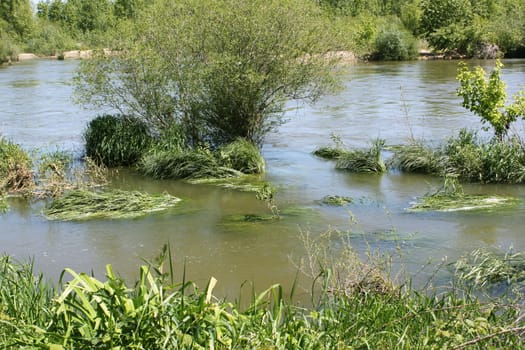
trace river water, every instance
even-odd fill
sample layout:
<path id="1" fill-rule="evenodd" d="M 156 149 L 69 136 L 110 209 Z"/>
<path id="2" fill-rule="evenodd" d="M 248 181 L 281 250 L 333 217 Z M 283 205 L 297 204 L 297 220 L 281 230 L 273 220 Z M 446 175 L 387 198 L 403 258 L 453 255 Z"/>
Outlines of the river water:
<path id="1" fill-rule="evenodd" d="M 111 186 L 157 193 L 167 192 L 183 199 L 183 206 L 168 212 L 135 220 L 99 220 L 79 223 L 46 221 L 40 213 L 43 204 L 10 199 L 11 211 L 0 216 L 0 251 L 21 259 L 33 258 L 37 269 L 55 280 L 65 266 L 103 277 L 105 264 L 110 263 L 123 277 L 134 278 L 143 259 L 155 258 L 163 244 L 170 243 L 177 274 L 181 276 L 184 265 L 188 277 L 203 287 L 211 275 L 220 280 L 215 293 L 235 298 L 243 281 L 251 281 L 259 291 L 277 282 L 290 287 L 296 275 L 298 261 L 305 255 L 301 237 L 307 232 L 314 236 L 333 228 L 352 232 L 353 246 L 361 252 L 379 250 L 394 253 L 410 273 L 428 263 L 437 264 L 446 256 L 450 261 L 479 246 L 512 247 L 516 250 L 525 250 L 525 204 L 507 210 L 494 212 L 410 213 L 405 210 L 413 200 L 438 186 L 441 180 L 429 176 L 409 175 L 393 172 L 382 175 L 362 175 L 336 171 L 333 163 L 315 157 L 310 153 L 318 147 L 331 144 L 330 137 L 334 132 L 350 147 L 368 147 L 373 138 L 384 138 L 388 144 L 406 143 L 411 138 L 421 139 L 436 145 L 463 128 L 480 129 L 479 119 L 462 108 L 455 93 L 457 61 L 416 61 L 398 63 L 362 63 L 340 70 L 345 89 L 336 95 L 324 97 L 313 106 L 302 106 L 290 101 L 286 115 L 288 122 L 267 137 L 263 150 L 267 165 L 266 179 L 278 189 L 276 201 L 281 210 L 296 209 L 297 214 L 275 222 L 238 224 L 230 219 L 236 215 L 268 213 L 268 209 L 254 195 L 207 185 L 191 185 L 178 181 L 158 181 L 142 177 L 131 171 L 122 170 L 113 178 Z M 82 154 L 82 133 L 88 121 L 104 111 L 83 110 L 72 102 L 72 87 L 70 83 L 78 62 L 37 60 L 0 68 L 0 133 L 29 150 L 68 150 Z M 511 93 L 525 88 L 525 60 L 504 60 L 503 76 Z M 525 203 L 525 185 L 477 185 L 465 185 L 465 192 L 511 195 L 519 198 Z M 354 203 L 346 207 L 322 206 L 318 201 L 325 196 L 338 194 L 355 198 Z M 488 69 L 494 64 L 490 61 L 471 61 Z M 525 136 L 524 125 L 520 124 L 513 131 Z"/>

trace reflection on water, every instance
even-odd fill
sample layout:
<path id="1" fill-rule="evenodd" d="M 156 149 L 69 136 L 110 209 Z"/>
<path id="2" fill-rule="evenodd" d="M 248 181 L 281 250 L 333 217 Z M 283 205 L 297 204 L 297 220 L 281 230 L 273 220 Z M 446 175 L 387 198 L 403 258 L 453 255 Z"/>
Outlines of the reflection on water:
<path id="1" fill-rule="evenodd" d="M 121 170 L 113 176 L 112 187 L 157 193 L 166 192 L 184 199 L 180 206 L 167 212 L 135 220 L 116 221 L 66 222 L 48 222 L 40 216 L 41 203 L 30 205 L 22 201 L 10 199 L 12 210 L 0 217 L 0 250 L 22 259 L 34 257 L 38 268 L 55 277 L 66 267 L 102 275 L 105 263 L 112 263 L 123 276 L 136 276 L 142 258 L 153 258 L 167 242 L 171 245 L 177 274 L 181 276 L 185 265 L 188 276 L 203 286 L 211 275 L 219 279 L 216 293 L 236 297 L 243 280 L 253 281 L 258 290 L 275 283 L 291 284 L 295 278 L 297 261 L 305 254 L 300 238 L 301 230 L 317 234 L 331 227 L 351 231 L 355 247 L 363 251 L 369 247 L 392 251 L 401 250 L 403 260 L 411 271 L 416 271 L 429 259 L 438 262 L 444 255 L 452 259 L 481 245 L 512 246 L 517 250 L 525 249 L 525 237 L 522 232 L 525 221 L 525 204 L 505 211 L 465 213 L 409 213 L 405 210 L 414 199 L 438 187 L 441 179 L 418 175 L 406 175 L 395 172 L 381 175 L 358 175 L 335 170 L 334 163 L 313 157 L 310 153 L 319 146 L 331 144 L 330 133 L 337 133 L 349 146 L 366 147 L 377 137 L 384 138 L 388 144 L 406 143 L 411 137 L 438 144 L 462 127 L 477 128 L 480 120 L 463 109 L 456 94 L 456 62 L 446 61 L 379 63 L 358 64 L 340 72 L 346 87 L 340 95 L 323 97 L 315 106 L 299 106 L 291 101 L 286 117 L 290 120 L 268 137 L 263 150 L 267 165 L 266 179 L 278 188 L 277 203 L 282 210 L 299 208 L 298 215 L 284 215 L 282 220 L 270 222 L 240 222 L 231 220 L 248 214 L 267 215 L 269 209 L 252 194 L 223 189 L 208 185 L 190 185 L 175 181 L 158 181 L 142 177 L 132 171 Z M 51 149 L 64 148 L 78 152 L 83 148 L 81 135 L 87 121 L 100 113 L 83 110 L 71 103 L 72 88 L 69 84 L 78 62 L 34 61 L 0 69 L 0 133 L 28 148 Z M 512 93 L 524 88 L 525 60 L 506 61 L 503 75 Z M 467 193 L 486 193 L 517 196 L 525 201 L 525 186 L 491 186 L 469 185 L 464 188 Z M 321 206 L 317 201 L 327 195 L 340 195 L 354 198 L 354 202 L 346 207 Z M 477 61 L 468 64 L 481 64 L 490 69 L 491 61 Z"/>

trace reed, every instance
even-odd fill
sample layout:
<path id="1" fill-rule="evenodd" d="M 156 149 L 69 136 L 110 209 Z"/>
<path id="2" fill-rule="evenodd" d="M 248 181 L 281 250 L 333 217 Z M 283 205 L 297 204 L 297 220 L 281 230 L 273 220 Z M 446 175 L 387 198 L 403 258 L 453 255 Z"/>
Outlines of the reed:
<path id="1" fill-rule="evenodd" d="M 381 155 L 381 151 L 384 146 L 384 140 L 378 139 L 372 143 L 371 149 L 365 150 L 354 150 L 346 152 L 337 159 L 336 165 L 336 169 L 346 170 L 351 172 L 362 173 L 384 173 L 387 169 Z"/>
<path id="2" fill-rule="evenodd" d="M 130 116 L 116 115 L 102 115 L 90 121 L 84 133 L 84 137 L 86 144 L 86 155 L 99 163 L 109 167 L 126 166 L 135 164 L 149 147 L 153 140 L 150 135 L 148 126 L 142 121 L 136 118 Z"/>

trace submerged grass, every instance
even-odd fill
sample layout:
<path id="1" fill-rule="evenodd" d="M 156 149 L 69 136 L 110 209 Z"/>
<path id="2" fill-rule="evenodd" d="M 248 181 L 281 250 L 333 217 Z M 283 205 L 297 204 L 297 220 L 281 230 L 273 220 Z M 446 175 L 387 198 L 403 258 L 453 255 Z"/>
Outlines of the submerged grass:
<path id="1" fill-rule="evenodd" d="M 345 206 L 352 203 L 354 201 L 353 198 L 345 196 L 333 195 L 328 195 L 324 197 L 319 201 L 321 204 L 333 206 Z"/>
<path id="2" fill-rule="evenodd" d="M 486 195 L 473 195 L 465 194 L 457 179 L 452 177 L 446 177 L 443 186 L 433 193 L 428 194 L 420 198 L 419 201 L 410 206 L 409 211 L 460 211 L 481 210 L 498 209 L 516 205 L 520 202 L 517 198 Z"/>
<path id="3" fill-rule="evenodd" d="M 43 209 L 43 213 L 46 218 L 50 220 L 55 220 L 68 221 L 73 220 L 77 221 L 95 219 L 126 219 L 135 218 L 155 212 L 163 211 L 172 207 L 181 200 L 168 194 L 156 195 L 151 195 L 135 191 L 131 192 L 127 191 L 115 190 L 103 192 L 97 192 L 81 190 L 76 190 L 70 192 L 59 198 L 55 199 Z"/>

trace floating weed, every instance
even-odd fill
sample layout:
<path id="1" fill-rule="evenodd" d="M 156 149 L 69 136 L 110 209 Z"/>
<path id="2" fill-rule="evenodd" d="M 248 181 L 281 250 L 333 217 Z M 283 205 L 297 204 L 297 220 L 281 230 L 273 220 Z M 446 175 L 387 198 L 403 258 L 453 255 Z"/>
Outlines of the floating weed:
<path id="1" fill-rule="evenodd" d="M 479 248 L 461 258 L 455 263 L 456 277 L 459 280 L 477 286 L 483 287 L 495 284 L 504 283 L 509 285 L 513 283 L 521 283 L 525 281 L 525 254 L 521 252 L 513 252 L 511 248 L 509 251 L 495 250 L 490 250 L 487 248 Z"/>
<path id="2" fill-rule="evenodd" d="M 408 209 L 410 211 L 445 211 L 443 212 L 458 211 L 485 210 L 510 207 L 517 205 L 519 202 L 518 198 L 484 195 L 472 195 L 464 194 L 462 187 L 455 177 L 446 177 L 442 187 L 433 193 L 425 195 L 417 202 L 412 204 Z"/>
<path id="3" fill-rule="evenodd" d="M 55 199 L 43 209 L 43 213 L 46 218 L 50 220 L 74 221 L 96 219 L 128 219 L 143 216 L 155 212 L 164 211 L 178 203 L 180 199 L 168 194 L 156 195 L 151 195 L 135 191 L 129 192 L 127 191 L 115 190 L 103 192 L 97 192 L 81 190 L 76 190 L 65 194 L 64 196 Z"/>
<path id="4" fill-rule="evenodd" d="M 236 190 L 244 192 L 257 192 L 261 191 L 264 187 L 268 185 L 268 182 L 261 180 L 259 176 L 248 175 L 244 175 L 239 177 L 225 178 L 214 178 L 192 179 L 186 181 L 192 184 L 211 184 L 222 188 Z"/>
<path id="5" fill-rule="evenodd" d="M 318 202 L 321 204 L 332 206 L 345 206 L 349 204 L 353 203 L 354 199 L 350 197 L 345 196 L 333 195 L 328 195 L 324 197 Z"/>

